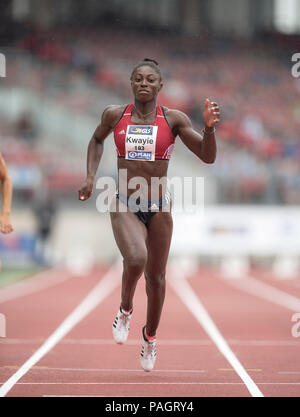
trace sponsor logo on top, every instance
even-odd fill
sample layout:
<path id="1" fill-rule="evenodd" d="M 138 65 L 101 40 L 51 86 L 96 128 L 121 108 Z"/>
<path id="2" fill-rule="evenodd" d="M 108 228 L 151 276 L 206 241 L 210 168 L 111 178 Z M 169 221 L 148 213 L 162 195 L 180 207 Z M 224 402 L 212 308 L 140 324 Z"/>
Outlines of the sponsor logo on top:
<path id="1" fill-rule="evenodd" d="M 153 134 L 153 126 L 129 126 L 129 130 L 128 133 L 131 134 L 151 135 Z"/>
<path id="2" fill-rule="evenodd" d="M 138 151 L 140 152 L 131 151 L 129 152 L 128 153 L 128 159 L 136 159 L 147 160 L 151 160 L 152 158 L 152 153 L 150 152 Z"/>

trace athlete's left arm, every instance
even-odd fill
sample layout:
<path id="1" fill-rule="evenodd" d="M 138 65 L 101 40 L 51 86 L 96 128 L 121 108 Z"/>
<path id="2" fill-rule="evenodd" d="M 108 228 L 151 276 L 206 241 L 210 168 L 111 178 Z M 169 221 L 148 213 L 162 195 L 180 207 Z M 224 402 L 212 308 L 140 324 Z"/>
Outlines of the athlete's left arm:
<path id="1" fill-rule="evenodd" d="M 205 125 L 203 136 L 194 129 L 191 121 L 187 115 L 176 110 L 177 115 L 175 125 L 175 130 L 185 145 L 197 156 L 203 161 L 210 164 L 215 162 L 216 156 L 216 143 L 214 131 L 215 131 L 215 126 L 219 121 L 220 113 L 218 104 L 207 99 L 206 98 L 205 107 L 203 113 L 203 118 Z"/>

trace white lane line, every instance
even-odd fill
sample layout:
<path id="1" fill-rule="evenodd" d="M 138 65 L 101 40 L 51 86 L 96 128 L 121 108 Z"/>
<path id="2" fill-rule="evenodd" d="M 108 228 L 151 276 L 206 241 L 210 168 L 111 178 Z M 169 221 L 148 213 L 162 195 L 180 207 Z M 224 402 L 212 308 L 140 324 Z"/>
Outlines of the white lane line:
<path id="1" fill-rule="evenodd" d="M 22 365 L 20 369 L 7 380 L 0 388 L 0 397 L 4 397 L 12 387 L 16 384 L 19 379 L 27 373 L 29 369 L 33 366 L 57 344 L 64 336 L 97 306 L 117 287 L 120 282 L 120 278 L 121 264 L 118 262 L 112 266 L 102 279 L 83 300 L 50 336 L 38 350 Z"/>
<path id="2" fill-rule="evenodd" d="M 115 372 L 135 372 L 142 373 L 146 372 L 142 369 L 102 369 L 80 368 L 60 368 L 50 367 L 47 367 L 43 368 L 32 368 L 32 371 L 44 371 L 48 372 L 53 370 L 60 371 L 66 371 L 87 372 L 110 372 L 108 373 Z M 177 370 L 171 369 L 172 370 L 168 369 L 164 370 L 163 369 L 159 370 L 153 370 L 150 372 L 155 373 L 203 373 L 206 371 L 204 370 L 185 370 L 181 369 Z M 9 369 L 9 367 L 2 367 L 2 369 L 5 368 L 5 369 Z"/>
<path id="3" fill-rule="evenodd" d="M 111 345 L 115 346 L 116 344 L 113 339 L 65 339 L 59 343 L 61 344 L 82 345 Z M 160 345 L 171 346 L 177 345 L 188 346 L 210 346 L 213 344 L 211 340 L 185 340 L 171 339 L 161 340 L 160 338 Z M 17 345 L 42 343 L 46 339 L 14 339 L 4 338 L 0 340 L 0 344 L 6 344 L 8 345 L 13 344 Z M 141 341 L 140 339 L 132 339 L 126 341 L 126 345 L 140 345 Z"/>
<path id="4" fill-rule="evenodd" d="M 17 385 L 245 385 L 241 382 L 185 382 L 158 382 L 152 381 L 154 382 L 21 382 L 15 384 Z"/>
<path id="5" fill-rule="evenodd" d="M 187 282 L 185 278 L 183 278 L 182 272 L 179 273 L 177 269 L 174 268 L 169 275 L 173 278 L 168 281 L 179 297 L 201 325 L 209 336 L 214 342 L 219 350 L 232 366 L 243 381 L 253 397 L 263 397 L 262 393 L 232 351 L 224 338 L 207 312 L 192 289 Z"/>
<path id="6" fill-rule="evenodd" d="M 245 384 L 242 382 L 158 382 L 154 381 L 152 382 L 24 382 L 16 383 L 16 385 L 240 385 L 244 386 Z M 258 382 L 257 385 L 300 385 L 300 382 Z"/>
<path id="7" fill-rule="evenodd" d="M 172 340 L 173 339 L 161 340 L 160 338 L 159 343 L 162 346 L 211 346 L 212 342 L 209 340 L 180 340 L 176 339 Z M 87 344 L 88 345 L 92 344 L 101 345 L 117 345 L 113 339 L 92 340 L 94 339 L 83 339 L 77 342 L 73 339 L 67 339 L 63 342 L 66 344 L 78 344 L 83 345 Z M 140 339 L 132 339 L 126 341 L 126 345 L 140 345 L 141 342 Z"/>
<path id="8" fill-rule="evenodd" d="M 233 340 L 227 339 L 227 344 L 235 346 L 262 346 L 260 347 L 281 346 L 300 347 L 300 340 Z M 213 342 L 210 340 L 193 340 L 185 339 L 180 340 L 176 339 L 165 339 L 167 340 L 160 339 L 159 342 L 160 346 L 212 346 Z M 117 345 L 113 339 L 69 339 L 65 338 L 59 344 L 84 345 Z M 13 345 L 38 344 L 43 343 L 46 339 L 25 339 L 3 338 L 0 341 L 0 345 Z M 126 342 L 127 345 L 140 345 L 140 339 L 131 339 Z"/>
<path id="9" fill-rule="evenodd" d="M 52 269 L 40 272 L 32 276 L 14 284 L 8 286 L 0 290 L 0 304 L 20 297 L 38 292 L 45 289 L 59 284 L 73 277 L 73 275 L 66 270 L 61 270 Z"/>
<path id="10" fill-rule="evenodd" d="M 300 374 L 300 371 L 278 371 L 278 374 Z"/>
<path id="11" fill-rule="evenodd" d="M 235 287 L 241 290 L 257 297 L 271 302 L 286 308 L 294 312 L 300 312 L 300 299 L 289 294 L 270 285 L 264 283 L 250 276 L 239 280 L 222 279 L 222 280 Z"/>

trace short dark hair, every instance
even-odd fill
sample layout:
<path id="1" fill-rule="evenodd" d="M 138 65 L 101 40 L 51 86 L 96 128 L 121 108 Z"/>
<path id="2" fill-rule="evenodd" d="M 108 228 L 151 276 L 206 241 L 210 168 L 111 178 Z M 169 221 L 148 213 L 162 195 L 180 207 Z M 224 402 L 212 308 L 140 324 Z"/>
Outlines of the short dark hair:
<path id="1" fill-rule="evenodd" d="M 132 71 L 130 79 L 132 79 L 134 72 L 140 67 L 145 66 L 149 66 L 155 70 L 161 79 L 162 79 L 162 77 L 161 70 L 160 70 L 158 62 L 156 60 L 148 58 L 145 58 L 137 64 Z"/>

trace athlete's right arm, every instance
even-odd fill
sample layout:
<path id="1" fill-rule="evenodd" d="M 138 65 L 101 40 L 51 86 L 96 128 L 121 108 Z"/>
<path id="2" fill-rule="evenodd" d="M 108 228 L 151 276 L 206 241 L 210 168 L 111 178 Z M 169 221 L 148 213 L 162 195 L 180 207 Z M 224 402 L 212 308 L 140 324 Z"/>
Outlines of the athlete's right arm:
<path id="1" fill-rule="evenodd" d="M 94 180 L 101 158 L 103 153 L 104 141 L 107 137 L 113 130 L 115 124 L 122 111 L 122 106 L 108 106 L 103 112 L 100 123 L 97 127 L 90 141 L 88 146 L 87 157 L 87 176 L 84 185 L 80 188 L 79 193 L 79 200 L 83 201 L 89 198 L 93 192 Z"/>

